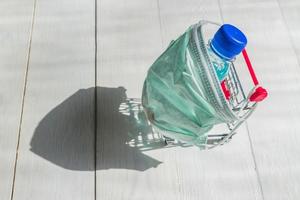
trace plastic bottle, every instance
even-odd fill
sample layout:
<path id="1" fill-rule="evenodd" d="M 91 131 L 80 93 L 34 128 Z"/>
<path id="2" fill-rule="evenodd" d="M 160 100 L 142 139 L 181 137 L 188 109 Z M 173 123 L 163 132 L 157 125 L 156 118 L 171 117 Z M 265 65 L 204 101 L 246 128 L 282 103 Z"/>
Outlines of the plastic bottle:
<path id="1" fill-rule="evenodd" d="M 234 26 L 229 24 L 223 24 L 218 30 L 215 34 L 213 38 L 210 42 L 207 47 L 209 56 L 215 70 L 221 83 L 225 79 L 227 75 L 231 65 L 235 58 L 235 56 L 239 54 L 245 47 L 247 43 L 247 39 L 243 32 Z"/>

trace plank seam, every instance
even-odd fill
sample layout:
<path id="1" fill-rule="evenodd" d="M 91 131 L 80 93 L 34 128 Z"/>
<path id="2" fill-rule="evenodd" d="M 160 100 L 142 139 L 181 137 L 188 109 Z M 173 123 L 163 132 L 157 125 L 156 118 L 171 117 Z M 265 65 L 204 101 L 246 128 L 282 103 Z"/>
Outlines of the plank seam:
<path id="1" fill-rule="evenodd" d="M 221 19 L 222 23 L 224 23 L 224 21 L 223 12 L 221 8 L 221 4 L 220 0 L 216 1 L 218 2 L 218 5 Z"/>
<path id="2" fill-rule="evenodd" d="M 253 160 L 256 174 L 258 183 L 259 185 L 261 195 L 263 200 L 265 199 L 262 185 L 261 177 L 258 169 L 255 155 L 252 141 L 250 134 L 249 127 L 248 128 L 248 124 L 249 123 L 245 122 L 247 133 L 249 139 L 249 143 L 250 147 Z"/>
<path id="3" fill-rule="evenodd" d="M 97 91 L 97 84 L 98 80 L 97 73 L 98 70 L 97 69 L 98 65 L 97 64 L 98 45 L 97 43 L 98 37 L 97 38 L 98 30 L 97 21 L 98 13 L 97 4 L 98 6 L 97 0 L 95 0 L 95 5 L 94 3 L 95 8 L 94 12 L 95 12 L 95 35 L 95 55 L 94 61 L 95 63 L 94 68 L 95 66 L 94 86 L 95 90 L 94 91 L 94 114 L 94 154 L 94 199 L 96 200 L 97 198 L 97 136 L 98 128 L 97 124 L 98 120 L 98 103 L 97 98 L 98 100 Z"/>
<path id="4" fill-rule="evenodd" d="M 297 52 L 296 48 L 293 41 L 293 38 L 292 38 L 290 29 L 287 23 L 287 21 L 283 13 L 282 7 L 280 2 L 278 1 L 280 0 L 276 0 L 276 1 L 278 5 L 281 16 L 283 20 L 283 22 L 288 34 L 289 41 L 291 44 L 293 51 L 294 51 L 297 62 L 297 64 L 300 68 L 300 62 Z"/>
<path id="5" fill-rule="evenodd" d="M 23 87 L 21 103 L 21 108 L 19 121 L 18 128 L 17 144 L 16 146 L 15 159 L 13 172 L 13 176 L 11 192 L 10 199 L 13 200 L 14 194 L 15 183 L 16 177 L 17 167 L 19 152 L 20 141 L 22 126 L 24 109 L 25 99 L 26 92 L 27 86 L 28 73 L 30 60 L 30 56 L 32 43 L 32 38 L 36 13 L 36 8 L 37 0 L 33 0 L 33 7 L 30 30 L 29 36 L 28 49 L 26 65 L 25 70 Z"/>
<path id="6" fill-rule="evenodd" d="M 252 141 L 251 139 L 250 132 L 247 121 L 245 121 L 246 130 L 248 137 L 249 143 L 251 154 L 253 161 L 255 169 L 256 178 L 258 183 L 260 192 L 262 199 L 263 200 L 265 199 L 264 196 L 262 184 L 259 171 L 258 171 L 256 159 L 253 147 Z M 218 0 L 218 2 L 219 10 L 222 22 L 223 24 L 224 22 L 224 18 L 223 14 L 220 0 Z"/>
<path id="7" fill-rule="evenodd" d="M 162 49 L 164 45 L 163 36 L 162 23 L 161 16 L 160 7 L 159 0 L 155 1 L 157 2 L 158 15 L 159 23 L 160 33 L 161 39 Z"/>

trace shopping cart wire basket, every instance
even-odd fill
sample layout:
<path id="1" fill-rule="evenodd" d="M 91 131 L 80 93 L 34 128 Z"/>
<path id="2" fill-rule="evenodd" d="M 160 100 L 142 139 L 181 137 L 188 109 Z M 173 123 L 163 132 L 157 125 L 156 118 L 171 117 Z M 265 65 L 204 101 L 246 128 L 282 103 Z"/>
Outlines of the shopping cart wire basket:
<path id="1" fill-rule="evenodd" d="M 182 35 L 176 40 L 171 42 L 167 49 L 154 63 L 150 68 L 144 83 L 142 99 L 142 104 L 147 117 L 154 130 L 165 137 L 166 141 L 177 140 L 198 146 L 198 147 L 208 149 L 221 145 L 229 141 L 236 132 L 237 128 L 248 118 L 255 109 L 258 103 L 267 97 L 267 91 L 259 83 L 246 50 L 243 48 L 242 55 L 246 64 L 254 85 L 250 91 L 246 96 L 238 74 L 233 62 L 230 66 L 228 74 L 223 81 L 219 80 L 211 62 L 208 52 L 209 37 L 206 36 L 206 31 L 211 27 L 218 28 L 219 24 L 213 22 L 201 21 L 192 26 Z M 219 124 L 223 124 L 226 129 L 220 133 L 216 134 L 211 133 L 212 128 Z"/>

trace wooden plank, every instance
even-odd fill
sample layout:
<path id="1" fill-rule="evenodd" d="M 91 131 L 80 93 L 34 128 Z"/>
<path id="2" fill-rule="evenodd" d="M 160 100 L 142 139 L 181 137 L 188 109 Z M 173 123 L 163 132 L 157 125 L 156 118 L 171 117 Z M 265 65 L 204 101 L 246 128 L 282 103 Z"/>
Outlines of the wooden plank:
<path id="1" fill-rule="evenodd" d="M 129 133 L 135 138 L 139 133 L 136 121 L 131 111 L 124 109 L 123 114 L 119 112 L 120 104 L 125 103 L 125 94 L 128 97 L 140 98 L 141 94 L 142 85 L 148 68 L 161 51 L 161 39 L 158 13 L 156 1 L 147 0 L 143 1 L 135 0 L 131 1 L 119 0 L 103 0 L 98 3 L 98 87 L 98 120 L 97 149 L 97 199 L 168 199 L 177 199 L 176 194 L 173 184 L 172 172 L 175 170 L 173 166 L 169 165 L 169 169 L 165 167 L 158 171 L 156 167 L 160 165 L 160 161 L 168 154 L 161 154 L 160 151 L 141 152 L 138 147 L 129 145 L 130 139 Z M 162 188 L 167 188 L 164 192 Z M 126 94 L 124 88 L 126 88 Z"/>
<path id="2" fill-rule="evenodd" d="M 0 2 L 0 40 L 1 44 L 0 53 L 0 115 L 0 158 L 1 162 L 0 167 L 0 189 L 1 199 L 9 199 L 11 194 L 11 189 L 13 182 L 14 165 L 20 115 L 22 98 L 22 94 L 28 51 L 28 43 L 30 35 L 31 20 L 32 16 L 33 4 L 33 0 L 8 0 Z"/>
<path id="3" fill-rule="evenodd" d="M 249 143 L 246 127 L 243 125 L 239 129 L 237 134 L 230 143 L 212 150 L 199 152 L 197 149 L 180 149 L 176 150 L 177 170 L 181 172 L 178 175 L 182 189 L 181 199 L 199 199 L 199 197 L 205 199 L 262 199 L 260 188 L 257 177 Z M 222 14 L 219 7 L 218 1 L 197 1 L 186 3 L 188 2 L 176 1 L 162 1 L 161 6 L 161 15 L 164 33 L 163 34 L 164 37 L 163 41 L 167 44 L 175 35 L 179 35 L 188 25 L 195 23 L 201 19 L 222 23 Z"/>
<path id="4" fill-rule="evenodd" d="M 39 0 L 37 4 L 31 52 L 22 128 L 14 194 L 14 199 L 89 199 L 94 199 L 94 104 L 95 46 L 94 0 L 76 0 Z"/>
<path id="5" fill-rule="evenodd" d="M 98 58 L 98 113 L 97 166 L 97 199 L 104 199 L 221 199 L 262 199 L 255 171 L 246 129 L 242 127 L 239 133 L 230 144 L 211 151 L 200 151 L 196 148 L 183 148 L 179 147 L 165 148 L 158 142 L 152 142 L 151 132 L 147 126 L 141 127 L 137 111 L 131 111 L 130 106 L 136 108 L 137 104 L 131 105 L 125 98 L 140 98 L 144 78 L 149 67 L 171 40 L 177 37 L 190 25 L 197 22 L 201 17 L 215 21 L 220 21 L 219 7 L 217 1 L 191 1 L 187 2 L 175 1 L 161 1 L 157 3 L 153 1 L 120 1 L 102 0 L 98 6 L 98 43 L 99 47 Z M 149 148 L 149 151 L 144 151 L 143 148 Z"/>
<path id="6" fill-rule="evenodd" d="M 285 1 L 279 0 L 278 1 L 280 8 L 281 13 L 283 16 L 283 21 L 284 19 L 285 26 L 288 31 L 290 39 L 289 39 L 292 44 L 291 44 L 293 47 L 297 56 L 299 63 L 300 57 L 300 33 L 299 35 L 300 30 L 299 23 L 300 15 L 299 10 L 300 6 L 300 2 L 296 0 Z"/>
<path id="7" fill-rule="evenodd" d="M 224 19 L 241 27 L 247 34 L 249 43 L 247 48 L 256 71 L 262 83 L 269 91 L 269 98 L 258 107 L 255 113 L 249 120 L 249 128 L 258 170 L 260 177 L 265 200 L 284 199 L 299 199 L 300 193 L 298 189 L 300 186 L 300 172 L 299 168 L 300 164 L 299 154 L 300 150 L 299 145 L 300 139 L 299 132 L 300 128 L 299 124 L 300 108 L 299 104 L 300 78 L 300 71 L 299 64 L 284 21 L 277 1 L 273 0 L 260 2 L 245 1 L 240 2 L 226 1 L 222 2 L 222 8 L 224 15 Z M 285 11 L 288 12 L 292 11 L 292 8 Z"/>

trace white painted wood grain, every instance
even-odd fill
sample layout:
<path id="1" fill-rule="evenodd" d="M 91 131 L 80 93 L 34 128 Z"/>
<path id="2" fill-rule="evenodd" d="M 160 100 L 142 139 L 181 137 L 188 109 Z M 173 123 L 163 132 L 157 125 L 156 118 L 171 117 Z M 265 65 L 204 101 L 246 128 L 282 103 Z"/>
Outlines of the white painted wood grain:
<path id="1" fill-rule="evenodd" d="M 94 91 L 93 87 L 94 83 L 94 45 L 95 37 L 94 4 L 94 0 L 38 0 L 37 5 L 29 68 L 27 89 L 26 93 L 22 128 L 14 194 L 14 200 L 22 199 L 74 199 L 94 199 Z"/>
<path id="2" fill-rule="evenodd" d="M 181 199 L 250 199 L 262 199 L 260 188 L 251 153 L 246 127 L 242 125 L 239 129 L 237 134 L 230 143 L 212 150 L 199 152 L 197 149 L 177 149 L 175 156 L 177 161 L 177 170 L 180 172 L 178 176 L 181 181 L 181 187 L 183 188 L 181 192 Z M 161 1 L 161 15 L 164 34 L 164 43 L 168 43 L 176 33 L 178 36 L 182 30 L 189 25 L 197 22 L 198 20 L 203 19 L 222 23 L 222 14 L 218 5 L 218 1 L 197 1 L 193 2 L 171 1 Z"/>
<path id="3" fill-rule="evenodd" d="M 261 82 L 269 91 L 269 98 L 260 104 L 254 114 L 249 120 L 249 127 L 259 174 L 260 176 L 265 200 L 286 199 L 299 199 L 300 195 L 299 191 L 300 183 L 300 162 L 299 155 L 300 151 L 299 144 L 300 140 L 299 133 L 300 128 L 299 124 L 300 114 L 299 98 L 300 86 L 300 70 L 298 61 L 291 41 L 296 42 L 296 38 L 291 39 L 285 23 L 282 17 L 279 5 L 277 1 L 270 0 L 261 2 L 241 1 L 237 3 L 234 1 L 222 1 L 222 9 L 225 21 L 235 24 L 242 28 L 246 33 L 248 37 L 248 52 L 252 60 L 254 67 Z M 295 25 L 297 24 L 294 17 L 296 11 L 291 8 L 286 10 L 289 19 L 293 18 Z M 297 27 L 295 27 L 293 35 L 296 35 Z M 282 4 L 288 5 L 286 1 L 282 1 Z"/>
<path id="4" fill-rule="evenodd" d="M 124 97 L 140 97 L 141 95 L 143 81 L 146 75 L 147 69 L 162 50 L 159 20 L 159 15 L 156 1 L 147 0 L 143 1 L 135 0 L 131 1 L 103 0 L 98 3 L 98 99 L 97 172 L 97 198 L 105 200 L 126 199 L 178 199 L 176 185 L 173 178 L 174 166 L 170 165 L 159 170 L 161 160 L 165 160 L 169 153 L 163 154 L 160 150 L 147 152 L 142 152 L 136 147 L 132 147 L 126 143 L 131 140 L 128 134 L 135 136 L 139 134 L 136 121 L 132 115 L 130 116 L 119 113 L 120 104 L 124 102 Z M 127 89 L 126 94 L 124 89 L 118 87 L 121 86 Z"/>
<path id="5" fill-rule="evenodd" d="M 14 165 L 16 148 L 19 122 L 20 118 L 22 95 L 23 86 L 28 50 L 28 46 L 33 5 L 33 0 L 4 0 L 0 2 L 0 68 L 0 148 L 0 199 L 9 199 L 10 197 L 13 178 Z"/>
<path id="6" fill-rule="evenodd" d="M 175 38 L 185 31 L 187 27 L 202 18 L 209 19 L 215 21 L 221 21 L 217 1 L 159 1 L 157 5 L 155 1 L 115 1 L 102 0 L 98 6 L 98 43 L 99 47 L 98 58 L 98 108 L 97 185 L 97 198 L 102 199 L 190 199 L 262 199 L 255 171 L 246 129 L 242 127 L 239 133 L 230 144 L 211 151 L 200 151 L 196 148 L 159 148 L 159 144 L 150 151 L 141 151 L 136 142 L 135 137 L 142 138 L 150 132 L 149 127 L 142 129 L 136 121 L 133 113 L 128 112 L 119 113 L 120 105 L 124 103 L 126 97 L 140 97 L 144 78 L 147 70 L 151 64 L 159 55 L 171 40 Z"/>
<path id="7" fill-rule="evenodd" d="M 300 7 L 300 2 L 296 0 L 285 1 L 279 0 L 278 1 L 279 5 L 281 10 L 280 10 L 286 26 L 284 27 L 288 30 L 289 34 L 289 39 L 292 44 L 291 44 L 294 49 L 297 56 L 299 63 L 300 57 L 300 20 L 300 11 L 299 13 Z"/>

